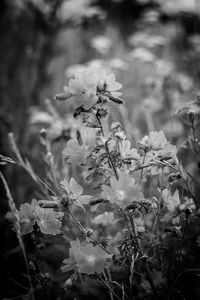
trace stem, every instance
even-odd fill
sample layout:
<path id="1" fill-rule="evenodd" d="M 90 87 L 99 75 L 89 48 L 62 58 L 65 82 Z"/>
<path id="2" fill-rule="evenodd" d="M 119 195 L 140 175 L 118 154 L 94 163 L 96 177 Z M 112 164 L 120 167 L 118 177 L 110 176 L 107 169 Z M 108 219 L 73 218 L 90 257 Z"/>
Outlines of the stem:
<path id="1" fill-rule="evenodd" d="M 99 273 L 99 277 L 105 286 L 109 289 L 110 293 L 112 293 L 112 297 L 113 295 L 117 298 L 115 299 L 121 300 L 121 298 L 114 292 L 110 286 L 108 280 L 107 282 L 107 277 L 105 282 L 104 280 L 100 275 Z M 104 275 L 105 275 L 105 274 L 103 271 Z"/>
<path id="2" fill-rule="evenodd" d="M 112 159 L 110 155 L 108 144 L 108 142 L 107 140 L 104 146 L 108 157 L 108 160 L 110 164 L 112 169 L 113 169 L 116 179 L 119 180 L 119 176 L 117 172 L 117 170 L 114 164 L 113 163 Z M 102 124 L 100 119 L 96 114 L 96 118 L 101 129 L 102 134 L 104 137 L 104 132 Z"/>
<path id="3" fill-rule="evenodd" d="M 16 218 L 16 222 L 15 224 L 17 237 L 19 242 L 20 248 L 21 248 L 25 263 L 25 267 L 26 266 L 30 289 L 31 295 L 32 300 L 35 300 L 33 289 L 33 287 L 30 273 L 29 268 L 28 261 L 24 245 L 21 234 L 20 226 L 20 222 L 18 213 L 16 208 L 15 203 L 11 194 L 9 188 L 5 179 L 2 173 L 0 171 L 0 176 L 1 178 L 6 191 L 6 193 L 8 200 L 9 206 L 12 212 Z"/>
<path id="4" fill-rule="evenodd" d="M 69 214 L 73 219 L 83 234 L 84 233 L 87 231 L 77 218 L 73 215 L 69 208 L 70 207 L 67 207 L 67 211 Z M 95 234 L 91 234 L 91 236 L 90 236 L 92 240 L 100 246 L 106 253 L 111 254 L 111 252 L 109 251 L 98 241 L 94 235 Z"/>
<path id="5" fill-rule="evenodd" d="M 103 269 L 103 274 L 105 279 L 108 286 L 110 287 L 109 282 L 107 278 L 104 270 Z M 111 300 L 114 300 L 113 295 L 112 289 L 110 288 L 109 292 Z"/>

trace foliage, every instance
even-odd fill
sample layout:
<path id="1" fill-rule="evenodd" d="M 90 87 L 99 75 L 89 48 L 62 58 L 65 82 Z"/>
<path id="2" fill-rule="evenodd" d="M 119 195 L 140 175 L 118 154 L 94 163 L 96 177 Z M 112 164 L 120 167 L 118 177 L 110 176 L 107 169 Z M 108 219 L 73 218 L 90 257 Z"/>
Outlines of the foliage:
<path id="1" fill-rule="evenodd" d="M 46 200 L 32 200 L 31 204 L 27 203 L 21 204 L 19 210 L 8 212 L 7 217 L 14 224 L 19 221 L 21 235 L 33 234 L 34 241 L 40 242 L 40 234 L 47 235 L 56 235 L 61 234 L 64 239 L 69 234 L 69 258 L 64 259 L 61 270 L 69 275 L 64 286 L 75 284 L 78 279 L 77 275 L 91 276 L 107 288 L 111 298 L 119 299 L 118 294 L 124 293 L 127 299 L 131 299 L 135 279 L 137 283 L 138 272 L 143 272 L 144 279 L 139 279 L 138 294 L 159 297 L 167 287 L 170 281 L 168 273 L 171 267 L 168 253 L 173 250 L 173 257 L 176 261 L 173 272 L 177 269 L 176 264 L 180 264 L 184 261 L 185 253 L 190 250 L 186 248 L 185 237 L 189 224 L 197 221 L 199 204 L 194 192 L 194 188 L 189 176 L 184 170 L 177 156 L 178 148 L 168 142 L 163 131 L 151 131 L 149 135 L 143 137 L 133 149 L 127 137 L 120 122 L 111 123 L 110 130 L 104 131 L 105 121 L 109 113 L 109 102 L 113 102 L 117 105 L 123 104 L 118 91 L 122 86 L 115 79 L 114 74 L 110 74 L 103 70 L 89 68 L 75 75 L 75 79 L 70 80 L 63 94 L 56 95 L 55 99 L 72 101 L 74 108 L 74 116 L 77 120 L 76 135 L 68 141 L 62 153 L 64 162 L 60 172 L 55 172 L 58 168 L 51 150 L 52 137 L 41 130 L 41 142 L 48 150 L 46 162 L 52 175 L 50 180 L 46 183 L 35 175 L 30 164 L 22 159 L 13 140 L 12 144 L 20 164 L 42 188 Z M 69 176 L 72 167 L 79 168 L 81 176 L 77 176 L 77 180 L 85 180 L 90 186 L 90 195 L 85 195 L 82 187 L 73 176 Z M 68 228 L 66 236 L 66 221 L 68 226 L 76 224 L 86 241 L 81 242 L 78 238 L 74 240 Z M 193 104 L 181 108 L 179 114 L 185 113 L 194 126 L 196 111 Z M 114 279 L 121 269 L 126 275 L 122 280 L 118 278 Z M 2 163 L 17 163 L 8 158 L 1 156 Z M 160 251 L 155 251 L 155 247 L 166 249 L 163 259 Z M 146 189 L 149 182 L 156 187 L 147 193 Z M 154 273 L 159 273 L 162 278 L 161 282 L 157 281 Z M 190 142 L 195 145 L 194 151 L 198 151 L 196 138 Z M 147 283 L 151 286 L 151 291 L 143 287 Z M 76 209 L 77 205 L 83 209 L 82 213 Z M 106 227 L 100 235 L 100 226 Z M 114 224 L 116 229 L 108 231 Z M 60 181 L 64 173 L 68 175 Z M 158 264 L 158 260 L 162 260 L 162 265 Z M 129 285 L 125 280 L 129 276 Z M 174 291 L 170 288 L 170 295 Z M 148 269 L 151 264 L 152 271 Z M 91 220 L 88 219 L 91 214 Z"/>
<path id="2" fill-rule="evenodd" d="M 9 135 L 9 142 L 16 159 L 0 155 L 0 166 L 9 169 L 9 165 L 16 169 L 19 165 L 31 177 L 34 199 L 30 201 L 31 194 L 24 182 L 22 188 L 28 194 L 15 204 L 3 175 L 1 177 L 5 189 L 10 211 L 5 215 L 12 225 L 24 257 L 29 287 L 23 299 L 83 299 L 93 297 L 100 299 L 186 299 L 195 298 L 193 288 L 189 287 L 199 277 L 199 242 L 200 238 L 199 205 L 200 180 L 199 171 L 200 153 L 199 130 L 199 97 L 194 101 L 185 103 L 195 88 L 191 77 L 177 70 L 171 60 L 160 55 L 161 50 L 166 49 L 170 42 L 167 34 L 161 35 L 151 34 L 141 26 L 138 31 L 126 41 L 131 49 L 126 55 L 114 39 L 101 35 L 90 40 L 90 50 L 95 51 L 95 59 L 91 61 L 78 60 L 85 63 L 72 65 L 66 71 L 67 82 L 61 92 L 54 97 L 54 104 L 46 98 L 43 107 L 31 107 L 28 127 L 24 126 L 31 150 L 35 157 L 35 162 L 31 163 L 19 151 L 12 135 Z M 89 6 L 94 1 L 60 1 L 58 7 L 53 9 L 54 1 L 29 1 L 29 4 L 44 17 L 44 22 L 48 28 L 52 28 L 49 20 L 58 27 L 72 21 L 77 25 L 82 21 L 102 13 L 98 6 Z M 153 15 L 143 17 L 145 23 L 157 25 L 155 10 Z M 167 1 L 161 5 L 160 14 L 169 13 L 171 3 Z M 130 1 L 123 1 L 132 4 L 138 2 L 145 7 L 150 1 Z M 19 1 L 14 2 L 20 13 L 24 12 L 24 5 L 20 6 Z M 111 1 L 113 6 L 123 5 L 122 1 Z M 117 79 L 124 82 L 123 95 L 121 91 L 122 85 Z M 35 141 L 38 133 L 40 146 Z M 196 283 L 197 299 L 200 294 Z M 84 30 L 87 26 L 87 21 L 83 26 Z M 177 11 L 182 9 L 181 4 Z M 14 186 L 10 188 L 14 192 Z"/>

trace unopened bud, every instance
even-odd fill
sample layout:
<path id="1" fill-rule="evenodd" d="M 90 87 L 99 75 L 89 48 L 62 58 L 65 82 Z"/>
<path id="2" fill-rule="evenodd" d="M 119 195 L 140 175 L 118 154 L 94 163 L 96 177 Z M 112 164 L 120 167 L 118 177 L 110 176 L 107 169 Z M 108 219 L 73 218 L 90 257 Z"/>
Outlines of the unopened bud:
<path id="1" fill-rule="evenodd" d="M 71 97 L 73 95 L 69 92 L 67 91 L 64 93 L 56 94 L 54 97 L 55 100 L 64 101 Z"/>

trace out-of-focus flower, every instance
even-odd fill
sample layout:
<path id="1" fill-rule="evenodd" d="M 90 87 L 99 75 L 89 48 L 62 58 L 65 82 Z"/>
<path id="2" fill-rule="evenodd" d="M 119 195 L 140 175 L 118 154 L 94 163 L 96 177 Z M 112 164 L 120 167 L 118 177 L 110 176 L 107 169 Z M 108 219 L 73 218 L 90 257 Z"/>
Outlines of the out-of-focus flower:
<path id="1" fill-rule="evenodd" d="M 164 216 L 163 215 L 162 221 L 167 221 L 165 222 L 171 221 L 174 223 L 180 222 L 179 221 L 178 211 L 177 210 L 180 205 L 180 199 L 178 190 L 175 191 L 173 195 L 172 195 L 170 190 L 166 189 L 165 188 L 162 192 L 162 198 L 164 202 L 165 208 L 166 206 L 167 211 Z"/>
<path id="2" fill-rule="evenodd" d="M 131 145 L 130 141 L 126 140 L 123 140 L 123 141 L 119 143 L 119 147 L 122 158 L 127 159 L 132 159 L 136 160 L 140 159 L 140 156 L 136 148 L 131 149 Z"/>
<path id="3" fill-rule="evenodd" d="M 95 217 L 92 221 L 92 223 L 96 224 L 100 224 L 105 226 L 111 224 L 116 224 L 117 220 L 114 217 L 114 216 L 113 212 L 104 212 L 104 213 Z"/>
<path id="4" fill-rule="evenodd" d="M 32 109 L 32 110 L 29 122 L 30 122 L 31 125 L 35 125 L 39 123 L 41 124 L 44 123 L 42 124 L 46 124 L 48 125 L 53 123 L 54 119 L 55 118 L 48 113 L 49 112 L 40 111 L 36 109 Z"/>
<path id="5" fill-rule="evenodd" d="M 157 35 L 151 35 L 147 33 L 143 32 L 139 32 L 137 33 L 132 35 L 129 39 L 130 44 L 136 47 L 140 46 L 145 47 L 151 48 L 163 46 L 167 43 L 167 39 L 165 37 Z"/>
<path id="6" fill-rule="evenodd" d="M 62 21 L 62 22 L 71 21 L 76 24 L 79 24 L 82 20 L 84 18 L 90 18 L 96 16 L 103 18 L 105 14 L 104 13 L 101 9 L 96 6 L 92 5 L 91 7 L 91 0 L 66 0 L 61 3 L 60 9 L 58 11 L 58 19 Z"/>
<path id="7" fill-rule="evenodd" d="M 159 59 L 155 61 L 155 67 L 158 75 L 161 76 L 166 76 L 168 75 L 173 71 L 174 67 L 172 63 L 166 60 L 162 59 Z"/>
<path id="8" fill-rule="evenodd" d="M 110 182 L 110 186 L 106 185 L 103 185 L 102 188 L 103 191 L 101 196 L 124 209 L 128 206 L 133 202 L 140 202 L 144 197 L 140 189 L 139 185 L 135 184 L 135 180 L 126 174 L 126 173 L 119 171 L 119 177 L 118 181 L 114 176 L 111 177 Z"/>
<path id="9" fill-rule="evenodd" d="M 66 265 L 61 268 L 63 272 L 66 272 L 76 267 L 78 268 L 78 272 L 80 273 L 87 274 L 101 273 L 106 266 L 107 260 L 111 258 L 111 255 L 107 253 L 97 245 L 95 248 L 92 244 L 82 245 L 81 245 L 79 240 L 75 240 L 77 241 L 71 241 L 70 243 L 71 247 L 69 250 L 69 259 L 64 260 L 63 263 Z"/>
<path id="10" fill-rule="evenodd" d="M 110 59 L 108 62 L 109 65 L 111 69 L 115 69 L 125 71 L 128 67 L 127 63 L 123 60 L 119 58 L 112 58 L 114 59 Z"/>
<path id="11" fill-rule="evenodd" d="M 109 51 L 112 46 L 112 41 L 108 38 L 105 36 L 96 36 L 98 37 L 94 37 L 91 42 L 92 47 L 98 52 L 103 55 L 106 55 Z"/>
<path id="12" fill-rule="evenodd" d="M 155 97 L 149 97 L 145 99 L 144 100 L 144 110 L 149 113 L 154 113 L 159 111 L 162 107 L 162 102 L 158 101 L 159 100 Z"/>
<path id="13" fill-rule="evenodd" d="M 75 64 L 77 65 L 71 65 L 66 69 L 65 73 L 68 78 L 74 77 L 76 73 L 83 72 L 85 70 L 85 66 L 80 64 Z"/>
<path id="14" fill-rule="evenodd" d="M 138 59 L 148 63 L 151 62 L 153 62 L 155 59 L 155 55 L 151 52 L 148 50 L 144 48 L 140 47 L 141 48 L 137 48 L 133 50 L 128 54 L 128 58 L 131 59 Z"/>
<path id="15" fill-rule="evenodd" d="M 177 138 L 182 136 L 184 132 L 184 128 L 182 123 L 179 120 L 173 119 L 171 120 L 170 120 L 164 124 L 162 128 L 166 135 L 172 138 Z"/>

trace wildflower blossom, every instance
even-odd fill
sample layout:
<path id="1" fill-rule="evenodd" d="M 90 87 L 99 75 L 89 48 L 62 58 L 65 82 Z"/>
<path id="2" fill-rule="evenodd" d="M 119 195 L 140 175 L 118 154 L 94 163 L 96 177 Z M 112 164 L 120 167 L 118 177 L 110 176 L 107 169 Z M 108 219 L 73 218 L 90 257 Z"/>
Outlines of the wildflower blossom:
<path id="1" fill-rule="evenodd" d="M 91 44 L 93 48 L 95 48 L 96 51 L 103 55 L 107 54 L 110 49 L 112 45 L 112 41 L 108 38 L 105 36 L 96 36 L 98 37 L 93 38 Z"/>
<path id="2" fill-rule="evenodd" d="M 38 225 L 42 233 L 47 234 L 55 235 L 61 233 L 61 228 L 62 224 L 61 222 L 63 215 L 61 212 L 55 212 L 53 209 L 49 208 L 42 208 L 40 207 L 38 202 L 34 198 L 31 203 L 32 204 L 26 203 L 21 205 L 19 210 L 18 211 L 19 218 L 20 220 L 21 230 L 22 234 L 27 234 L 33 231 L 33 227 L 36 223 Z"/>
<path id="3" fill-rule="evenodd" d="M 78 206 L 82 207 L 83 208 L 82 204 L 88 204 L 92 197 L 91 195 L 82 195 L 83 193 L 83 189 L 76 181 L 73 177 L 72 177 L 69 182 L 65 179 L 60 183 L 62 188 L 66 191 L 69 197 L 73 202 L 74 203 Z"/>
<path id="4" fill-rule="evenodd" d="M 115 80 L 115 76 L 113 73 L 107 74 L 105 70 L 101 69 L 94 69 L 87 66 L 83 71 L 75 73 L 75 79 L 70 79 L 67 86 L 64 86 L 64 93 L 56 95 L 55 98 L 62 101 L 72 97 L 74 102 L 76 106 L 82 106 L 86 109 L 90 108 L 97 103 L 98 99 L 97 94 L 99 93 L 104 94 L 114 101 L 113 97 L 118 97 L 122 94 L 117 90 L 121 89 L 122 85 Z M 114 102 L 121 103 L 123 102 L 119 99 Z"/>
<path id="5" fill-rule="evenodd" d="M 126 140 L 123 140 L 120 144 L 119 142 L 120 153 L 122 157 L 122 158 L 126 159 L 130 158 L 128 159 L 136 159 L 134 160 L 140 159 L 140 156 L 136 148 L 131 149 L 131 145 L 130 141 Z"/>
<path id="6" fill-rule="evenodd" d="M 157 131 L 151 131 L 149 135 L 150 136 L 145 136 L 140 142 L 141 145 L 148 147 L 154 150 L 159 150 L 164 148 L 167 144 L 167 140 L 165 136 L 163 131 L 155 132 Z"/>
<path id="7" fill-rule="evenodd" d="M 175 191 L 173 195 L 172 195 L 170 190 L 166 189 L 165 188 L 162 192 L 162 198 L 164 202 L 164 204 L 167 210 L 166 214 L 163 216 L 162 221 L 166 221 L 167 222 L 171 220 L 174 223 L 179 222 L 178 212 L 177 210 L 180 204 L 180 199 L 178 190 Z"/>
<path id="8" fill-rule="evenodd" d="M 80 145 L 76 139 L 72 139 L 68 141 L 67 145 L 63 151 L 63 157 L 67 159 L 67 161 L 69 164 L 73 164 L 77 165 L 78 164 L 80 165 L 85 163 L 85 160 L 87 156 L 87 150 L 84 146 Z"/>
<path id="9" fill-rule="evenodd" d="M 97 245 L 95 248 L 92 244 L 82 245 L 81 245 L 79 240 L 75 240 L 77 241 L 71 241 L 70 243 L 71 247 L 69 250 L 69 259 L 64 260 L 63 263 L 66 265 L 61 268 L 63 272 L 69 271 L 70 270 L 76 267 L 78 268 L 78 272 L 85 274 L 89 274 L 100 273 L 102 272 L 106 265 L 107 259 L 111 258 L 112 257 Z"/>
<path id="10" fill-rule="evenodd" d="M 139 185 L 135 184 L 135 180 L 126 174 L 122 172 L 119 172 L 119 180 L 118 180 L 113 176 L 111 177 L 110 182 L 110 186 L 106 185 L 102 185 L 103 193 L 103 197 L 104 197 L 112 203 L 113 203 L 119 206 L 124 209 L 125 208 L 135 201 L 139 202 L 140 200 L 144 198 L 144 197 L 140 189 Z"/>
<path id="11" fill-rule="evenodd" d="M 114 220 L 114 216 L 113 212 L 104 212 L 104 213 L 95 217 L 92 221 L 92 223 L 97 224 L 101 224 L 105 226 L 106 225 L 110 224 L 114 224 L 118 221 L 115 219 Z"/>

